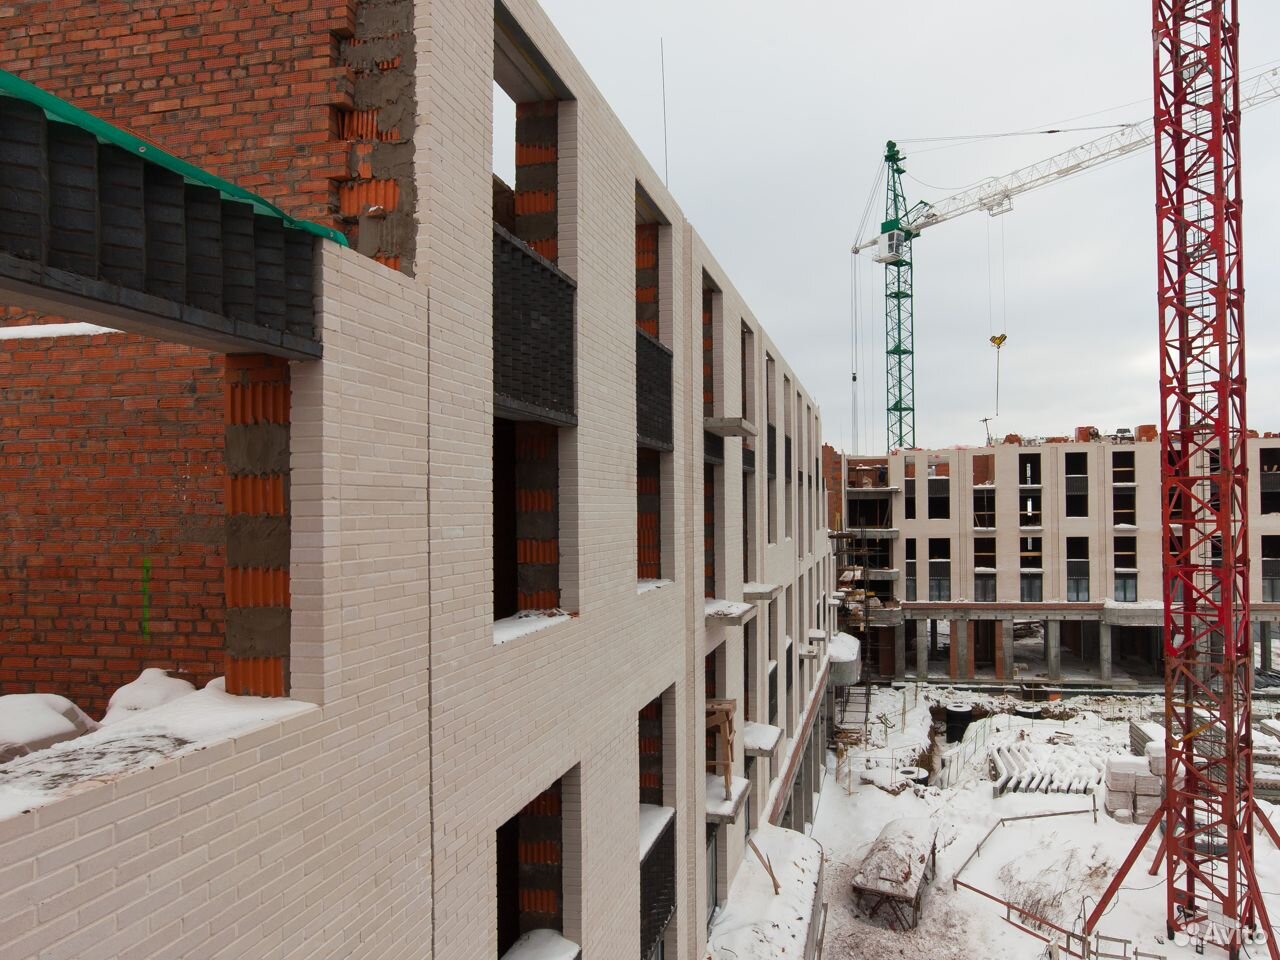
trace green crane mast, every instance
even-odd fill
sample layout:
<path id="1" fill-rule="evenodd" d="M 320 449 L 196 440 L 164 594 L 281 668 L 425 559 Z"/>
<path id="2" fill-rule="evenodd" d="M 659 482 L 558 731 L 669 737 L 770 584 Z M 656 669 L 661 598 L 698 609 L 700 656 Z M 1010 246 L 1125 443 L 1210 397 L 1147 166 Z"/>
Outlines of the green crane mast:
<path id="1" fill-rule="evenodd" d="M 922 203 L 913 208 L 908 206 L 902 183 L 904 157 L 894 141 L 888 141 L 885 154 L 887 190 L 884 221 L 880 233 L 880 248 L 875 258 L 885 265 L 885 291 L 887 448 L 891 449 L 915 447 L 913 293 L 912 245 L 917 232 L 911 229 L 912 217 L 928 206 Z"/>

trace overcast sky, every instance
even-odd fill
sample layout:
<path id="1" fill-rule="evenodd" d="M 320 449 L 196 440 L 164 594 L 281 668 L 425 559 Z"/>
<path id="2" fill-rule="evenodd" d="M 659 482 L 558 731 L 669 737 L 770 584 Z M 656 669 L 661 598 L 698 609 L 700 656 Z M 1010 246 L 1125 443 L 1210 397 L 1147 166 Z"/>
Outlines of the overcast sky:
<path id="1" fill-rule="evenodd" d="M 665 39 L 671 190 L 823 410 L 827 440 L 850 445 L 850 245 L 879 168 L 885 140 L 960 136 L 1035 128 L 1120 123 L 1151 115 L 1151 4 L 1145 0 L 1087 0 L 1071 5 L 1021 0 L 879 2 L 820 0 L 653 0 L 639 8 L 589 0 L 542 0 L 542 4 L 657 170 L 664 168 L 659 41 Z M 978 213 L 931 229 L 916 243 L 916 437 L 922 447 L 983 442 L 982 418 L 995 415 L 995 361 L 988 334 L 1006 332 L 996 434 L 1056 435 L 1087 424 L 1106 431 L 1158 420 L 1153 158 L 1148 151 L 1016 199 L 1013 212 L 997 219 Z M 1280 431 L 1280 101 L 1248 114 L 1243 130 L 1250 426 Z M 967 145 L 905 144 L 908 199 L 937 201 L 978 179 L 1001 174 L 1102 134 L 1098 132 L 989 140 Z M 859 365 L 861 450 L 882 453 L 885 443 L 883 269 L 863 257 L 863 355 Z M 1272 0 L 1240 0 L 1244 71 L 1280 60 L 1280 10 Z M 883 190 L 874 196 L 873 221 L 882 219 Z"/>

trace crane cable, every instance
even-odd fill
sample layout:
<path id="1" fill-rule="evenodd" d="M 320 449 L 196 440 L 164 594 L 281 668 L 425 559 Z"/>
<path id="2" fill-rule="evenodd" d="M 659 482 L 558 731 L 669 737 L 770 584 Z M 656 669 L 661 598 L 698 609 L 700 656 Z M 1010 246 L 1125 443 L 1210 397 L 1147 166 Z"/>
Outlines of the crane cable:
<path id="1" fill-rule="evenodd" d="M 865 433 L 865 404 L 858 403 L 863 387 L 858 378 L 858 372 L 863 366 L 864 348 L 862 298 L 859 280 L 860 276 L 859 256 L 851 252 L 851 347 L 852 357 L 851 384 L 852 394 L 851 423 L 854 453 L 859 453 L 860 439 Z M 879 191 L 884 173 L 883 161 L 877 161 L 875 176 L 863 209 L 855 236 L 863 236 L 873 209 L 876 196 Z M 860 415 L 864 419 L 862 430 L 859 421 Z"/>

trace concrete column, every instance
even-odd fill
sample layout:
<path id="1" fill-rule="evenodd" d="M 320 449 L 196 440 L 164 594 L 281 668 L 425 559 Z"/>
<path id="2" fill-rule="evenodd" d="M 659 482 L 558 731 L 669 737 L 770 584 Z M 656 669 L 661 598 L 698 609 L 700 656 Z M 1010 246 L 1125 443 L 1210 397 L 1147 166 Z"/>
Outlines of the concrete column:
<path id="1" fill-rule="evenodd" d="M 893 629 L 894 643 L 894 680 L 904 680 L 906 676 L 906 639 L 905 622 L 897 624 Z"/>
<path id="2" fill-rule="evenodd" d="M 959 619 L 951 622 L 951 677 L 957 679 L 973 678 L 972 650 L 970 635 L 970 625 L 967 620 Z"/>
<path id="3" fill-rule="evenodd" d="M 1062 678 L 1061 667 L 1061 622 L 1054 620 L 1048 622 L 1046 635 L 1047 643 L 1046 659 L 1047 663 L 1048 677 L 1051 682 L 1060 682 Z"/>
<path id="4" fill-rule="evenodd" d="M 1099 661 L 1101 680 L 1110 681 L 1112 677 L 1112 648 L 1111 625 L 1103 622 L 1099 624 Z"/>
<path id="5" fill-rule="evenodd" d="M 928 632 L 923 621 L 916 621 L 915 642 L 916 664 L 916 675 L 918 680 L 925 681 L 928 677 L 928 662 L 929 658 L 928 637 Z"/>
<path id="6" fill-rule="evenodd" d="M 1272 624 L 1267 621 L 1259 621 L 1258 626 L 1258 631 L 1261 644 L 1261 661 L 1260 670 L 1269 671 L 1272 665 Z"/>
<path id="7" fill-rule="evenodd" d="M 1014 647 L 1014 623 L 1012 619 L 1000 619 L 998 623 L 998 635 L 996 639 L 996 679 L 1012 679 L 1013 673 Z"/>

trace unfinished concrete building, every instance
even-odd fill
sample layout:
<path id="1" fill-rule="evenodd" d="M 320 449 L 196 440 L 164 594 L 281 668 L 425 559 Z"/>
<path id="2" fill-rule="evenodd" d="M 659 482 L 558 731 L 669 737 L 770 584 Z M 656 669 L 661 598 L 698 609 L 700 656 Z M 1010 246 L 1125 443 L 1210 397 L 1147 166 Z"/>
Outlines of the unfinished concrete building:
<path id="1" fill-rule="evenodd" d="M 0 912 L 0 955 L 116 956 L 516 958 L 532 952 L 649 958 L 729 956 L 742 929 L 816 951 L 822 863 L 805 831 L 824 764 L 832 581 L 818 407 L 536 2 L 388 0 L 219 8 L 154 0 L 122 11 L 22 0 L 4 8 L 3 65 L 37 86 L 3 88 L 0 124 L 13 149 L 1 158 L 0 233 L 5 452 L 1 695 L 65 695 L 99 721 L 115 688 L 147 667 L 167 671 L 183 696 L 0 765 L 0 855 L 9 883 Z M 804 875 L 804 914 L 718 925 L 765 869 L 746 849 L 748 833 L 766 854 L 811 845 Z M 493 137 L 509 137 L 517 159 L 514 184 L 494 178 Z M 495 97 L 516 103 L 515 129 L 494 128 Z M 43 90 L 112 122 L 103 125 L 40 98 Z M 182 56 L 142 64 L 133 49 L 147 43 Z"/>
<path id="2" fill-rule="evenodd" d="M 1163 677 L 1159 443 L 1152 427 L 1108 436 L 1084 427 L 1072 438 L 1033 440 L 1011 436 L 988 447 L 902 450 L 883 458 L 845 458 L 846 523 L 833 537 L 843 583 L 850 590 L 844 615 L 867 634 L 866 668 L 886 679 L 925 678 L 1117 686 L 1158 685 Z M 1250 533 L 1252 610 L 1264 668 L 1270 668 L 1272 637 L 1280 606 L 1280 439 L 1270 435 L 1250 439 Z"/>

